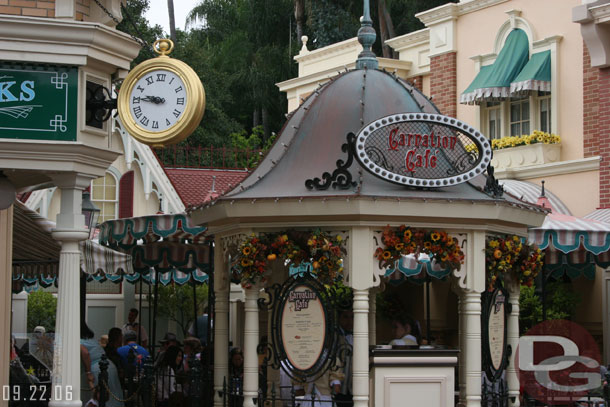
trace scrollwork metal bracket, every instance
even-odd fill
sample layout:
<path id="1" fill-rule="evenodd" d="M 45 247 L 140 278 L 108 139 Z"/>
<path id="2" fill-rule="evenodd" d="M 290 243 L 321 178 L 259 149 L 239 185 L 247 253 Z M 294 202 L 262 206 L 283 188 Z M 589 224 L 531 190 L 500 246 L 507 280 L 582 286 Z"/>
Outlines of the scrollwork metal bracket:
<path id="1" fill-rule="evenodd" d="M 340 159 L 336 161 L 337 168 L 331 173 L 325 171 L 322 175 L 322 179 L 318 178 L 308 179 L 305 182 L 305 186 L 310 190 L 314 189 L 319 190 L 326 190 L 331 186 L 335 189 L 348 189 L 357 186 L 358 183 L 352 179 L 352 175 L 348 169 L 353 163 L 355 151 L 355 144 L 356 136 L 351 132 L 347 134 L 347 143 L 345 143 L 341 146 L 341 150 L 348 155 L 347 160 Z"/>
<path id="2" fill-rule="evenodd" d="M 490 195 L 495 198 L 498 198 L 502 197 L 504 192 L 503 187 L 495 177 L 494 174 L 494 167 L 490 164 L 487 168 L 487 179 L 486 183 L 484 187 L 484 192 Z"/>

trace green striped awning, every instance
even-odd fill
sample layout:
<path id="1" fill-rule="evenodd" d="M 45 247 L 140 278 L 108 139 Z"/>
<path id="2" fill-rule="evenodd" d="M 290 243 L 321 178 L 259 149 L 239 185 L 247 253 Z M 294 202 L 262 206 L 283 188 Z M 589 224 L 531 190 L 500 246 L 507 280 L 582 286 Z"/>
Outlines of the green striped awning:
<path id="1" fill-rule="evenodd" d="M 465 104 L 477 104 L 481 102 L 502 100 L 510 97 L 511 84 L 523 69 L 527 63 L 529 58 L 529 44 L 527 36 L 523 30 L 515 29 L 508 36 L 504 45 L 494 63 L 488 68 L 482 69 L 473 82 L 462 94 L 460 98 L 460 103 Z"/>
<path id="2" fill-rule="evenodd" d="M 526 65 L 510 85 L 510 93 L 514 96 L 527 94 L 532 91 L 541 91 L 550 92 L 551 88 L 551 54 L 550 50 L 545 51 L 533 54 Z"/>

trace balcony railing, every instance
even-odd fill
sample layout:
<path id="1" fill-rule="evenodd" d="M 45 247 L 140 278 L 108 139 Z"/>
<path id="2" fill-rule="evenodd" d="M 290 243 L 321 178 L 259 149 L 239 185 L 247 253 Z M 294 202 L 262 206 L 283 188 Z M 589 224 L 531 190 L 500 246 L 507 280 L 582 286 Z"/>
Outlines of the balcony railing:
<path id="1" fill-rule="evenodd" d="M 211 147 L 169 146 L 168 147 L 153 150 L 160 162 L 164 167 L 175 168 L 189 168 L 200 169 L 204 168 L 223 169 L 251 169 L 257 166 L 264 154 L 263 150 L 248 150 L 224 147 L 219 148 Z"/>

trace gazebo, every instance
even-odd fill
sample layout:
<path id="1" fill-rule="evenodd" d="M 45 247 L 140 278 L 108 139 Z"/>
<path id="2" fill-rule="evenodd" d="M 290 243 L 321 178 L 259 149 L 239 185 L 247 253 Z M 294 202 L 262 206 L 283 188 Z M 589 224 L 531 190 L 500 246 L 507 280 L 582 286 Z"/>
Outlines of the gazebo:
<path id="1" fill-rule="evenodd" d="M 460 400 L 467 406 L 481 406 L 482 293 L 487 289 L 485 257 L 486 238 L 490 235 L 528 235 L 528 228 L 542 225 L 547 210 L 503 195 L 490 169 L 486 175 L 481 169 L 489 158 L 483 136 L 465 123 L 440 115 L 438 108 L 416 88 L 390 73 L 377 69 L 377 59 L 370 49 L 375 37 L 366 0 L 363 23 L 358 35 L 364 49 L 359 56 L 355 70 L 344 72 L 312 93 L 289 118 L 275 143 L 259 166 L 242 182 L 213 201 L 190 209 L 191 223 L 205 227 L 214 240 L 214 283 L 215 303 L 214 326 L 214 366 L 215 406 L 222 406 L 223 381 L 228 377 L 229 285 L 243 243 L 254 237 L 285 230 L 309 233 L 320 229 L 330 236 L 339 234 L 344 237 L 343 282 L 353 290 L 353 405 L 361 407 L 375 405 L 369 394 L 369 345 L 375 345 L 375 292 L 386 270 L 381 268 L 374 254 L 382 245 L 383 228 L 407 225 L 415 230 L 434 230 L 457 238 L 465 257 L 460 269 L 452 269 L 450 277 L 453 290 L 459 295 L 459 376 Z M 458 149 L 468 158 L 467 170 L 456 159 L 439 151 L 447 148 L 437 141 L 438 164 L 446 176 L 434 176 L 431 170 L 409 168 L 409 152 L 404 172 L 397 169 L 404 155 L 394 162 L 384 161 L 384 151 L 366 143 L 388 124 L 420 125 L 419 135 L 433 135 L 447 134 L 457 137 Z M 254 407 L 259 385 L 257 349 L 261 336 L 273 333 L 260 333 L 258 301 L 261 288 L 289 279 L 290 263 L 275 265 L 268 281 L 245 285 L 244 365 L 243 406 Z M 509 285 L 511 311 L 508 317 L 508 345 L 515 349 L 518 342 L 518 283 Z M 518 397 L 520 387 L 512 359 L 507 372 L 509 395 Z M 428 144 L 411 150 L 417 155 L 434 146 Z"/>

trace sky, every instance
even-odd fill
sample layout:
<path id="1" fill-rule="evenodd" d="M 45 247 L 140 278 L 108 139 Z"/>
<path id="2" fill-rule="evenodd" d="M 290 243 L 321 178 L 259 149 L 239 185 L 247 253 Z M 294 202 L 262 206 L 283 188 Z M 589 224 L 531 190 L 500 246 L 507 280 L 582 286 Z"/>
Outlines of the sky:
<path id="1" fill-rule="evenodd" d="M 169 21 L 167 4 L 167 0 L 149 0 L 150 7 L 145 16 L 152 25 L 158 24 L 163 27 L 164 32 L 169 33 Z M 174 0 L 174 8 L 176 28 L 185 29 L 185 24 L 186 16 L 199 2 L 199 0 Z"/>

